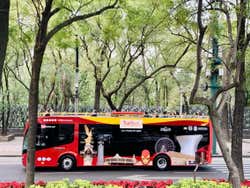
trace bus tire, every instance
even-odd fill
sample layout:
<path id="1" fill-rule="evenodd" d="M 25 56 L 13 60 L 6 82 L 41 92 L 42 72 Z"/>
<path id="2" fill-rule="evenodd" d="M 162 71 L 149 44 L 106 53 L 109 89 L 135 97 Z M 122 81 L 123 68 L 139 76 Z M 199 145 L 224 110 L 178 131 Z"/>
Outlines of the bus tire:
<path id="1" fill-rule="evenodd" d="M 158 169 L 156 170 L 160 170 L 162 171 L 167 170 L 170 166 L 170 160 L 168 156 L 167 155 L 163 155 L 161 154 L 157 156 L 154 158 L 153 164 L 154 168 Z"/>
<path id="2" fill-rule="evenodd" d="M 59 161 L 59 165 L 61 169 L 65 171 L 69 171 L 75 168 L 75 163 L 76 165 L 75 160 L 75 158 L 71 155 L 65 155 L 61 157 Z"/>

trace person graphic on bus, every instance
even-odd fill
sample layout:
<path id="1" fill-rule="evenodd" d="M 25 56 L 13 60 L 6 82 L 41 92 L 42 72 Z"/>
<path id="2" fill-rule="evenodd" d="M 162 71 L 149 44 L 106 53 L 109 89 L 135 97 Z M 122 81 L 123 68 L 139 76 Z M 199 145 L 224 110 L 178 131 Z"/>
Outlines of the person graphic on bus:
<path id="1" fill-rule="evenodd" d="M 93 138 L 92 129 L 89 129 L 87 125 L 84 125 L 85 132 L 87 136 L 87 138 L 85 140 L 85 145 L 83 153 L 84 153 L 84 165 L 92 165 L 93 155 L 96 152 L 94 152 L 92 143 L 91 143 Z"/>

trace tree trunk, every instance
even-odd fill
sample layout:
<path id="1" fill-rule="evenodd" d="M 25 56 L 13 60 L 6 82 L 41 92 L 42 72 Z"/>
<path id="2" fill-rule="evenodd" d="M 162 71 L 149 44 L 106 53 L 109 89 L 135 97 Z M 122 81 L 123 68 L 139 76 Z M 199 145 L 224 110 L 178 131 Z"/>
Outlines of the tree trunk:
<path id="1" fill-rule="evenodd" d="M 222 123 L 221 125 L 224 130 L 222 130 L 226 133 L 227 139 L 228 140 L 230 140 L 231 136 L 230 131 L 232 121 L 230 120 L 232 119 L 231 115 L 231 109 L 230 105 L 231 101 L 231 97 L 229 92 L 223 92 L 222 94 L 222 98 L 226 98 L 226 102 L 222 108 L 222 113 L 221 115 L 222 119 Z M 224 67 L 223 70 L 224 73 L 222 79 L 223 85 L 229 85 L 230 83 L 230 72 L 227 67 L 229 66 L 228 63 L 229 65 L 230 60 L 228 58 L 226 53 L 223 53 L 223 59 L 225 59 L 227 64 L 227 66 Z M 231 53 L 231 52 L 232 51 L 228 52 Z"/>
<path id="2" fill-rule="evenodd" d="M 209 115 L 211 119 L 213 127 L 215 131 L 216 137 L 221 150 L 223 156 L 228 169 L 229 169 L 229 172 L 231 172 L 231 178 L 230 180 L 233 186 L 233 188 L 240 188 L 240 175 L 237 167 L 231 155 L 230 150 L 230 140 L 227 140 L 227 136 L 226 134 L 220 126 L 221 124 L 219 116 L 216 112 L 216 109 L 212 109 L 212 107 L 210 107 L 209 111 Z"/>
<path id="3" fill-rule="evenodd" d="M 26 186 L 27 188 L 31 185 L 34 184 L 35 170 L 35 144 L 36 140 L 37 124 L 37 118 L 39 98 L 39 84 L 40 70 L 43 56 L 44 50 L 39 51 L 35 50 L 34 57 L 32 61 L 32 75 L 30 84 L 29 101 L 29 123 L 30 125 L 28 133 L 28 143 L 27 156 L 26 177 Z"/>
<path id="4" fill-rule="evenodd" d="M 238 84 L 235 89 L 235 101 L 233 118 L 232 133 L 232 157 L 238 168 L 240 174 L 240 178 L 242 182 L 244 179 L 243 163 L 242 158 L 242 144 L 243 134 L 244 112 L 244 108 L 246 103 L 245 94 L 245 80 L 246 82 L 245 75 L 245 53 L 246 47 L 245 40 L 246 30 L 245 32 L 246 24 L 246 16 L 244 13 L 247 9 L 247 1 L 243 0 L 241 0 L 239 5 L 241 9 L 237 15 L 237 26 L 239 38 L 238 39 L 237 48 L 236 61 L 236 65 L 238 80 Z"/>
<path id="5" fill-rule="evenodd" d="M 231 136 L 230 135 L 229 128 L 230 130 L 229 121 L 229 110 L 230 110 L 228 105 L 226 102 L 222 108 L 222 112 L 221 119 L 222 121 L 221 126 L 223 130 L 226 134 L 227 140 L 230 140 Z M 227 94 L 226 94 L 224 95 L 223 96 L 223 97 L 227 97 Z"/>
<path id="6" fill-rule="evenodd" d="M 246 103 L 245 96 L 245 92 L 244 85 L 245 81 L 244 74 L 244 66 L 242 63 L 242 67 L 241 69 L 239 86 L 236 87 L 235 92 L 235 104 L 233 117 L 232 134 L 232 151 L 231 155 L 239 170 L 240 176 L 241 181 L 245 180 L 244 179 L 243 165 L 242 156 L 242 145 L 243 133 L 244 113 L 244 108 Z"/>
<path id="7" fill-rule="evenodd" d="M 7 135 L 8 131 L 9 122 L 10 112 L 10 99 L 9 88 L 8 75 L 6 71 L 6 69 L 3 70 L 4 76 L 6 93 L 6 97 L 7 103 L 5 107 L 4 108 L 5 111 L 4 114 L 6 113 L 6 116 L 3 121 L 4 121 L 3 126 L 3 130 L 2 135 Z"/>
<path id="8" fill-rule="evenodd" d="M 8 36 L 9 18 L 9 14 L 10 0 L 1 0 L 0 3 L 0 21 L 1 25 L 0 30 L 0 85 L 2 85 L 2 75 L 3 67 L 5 59 L 7 46 L 8 42 Z"/>
<path id="9" fill-rule="evenodd" d="M 155 103 L 158 108 L 160 105 L 160 89 L 157 79 L 155 82 Z"/>
<path id="10" fill-rule="evenodd" d="M 105 94 L 103 93 L 103 96 L 106 100 L 109 106 L 112 111 L 117 111 L 118 110 L 114 103 L 113 104 L 112 96 L 108 94 Z M 102 87 L 102 93 L 103 91 L 104 93 L 103 89 Z"/>
<path id="11" fill-rule="evenodd" d="M 2 115 L 1 120 L 2 124 L 1 135 L 4 136 L 5 136 L 5 126 L 6 128 L 5 123 L 5 96 L 6 95 L 2 94 L 1 101 L 2 104 L 0 105 L 2 106 L 1 109 L 1 117 Z M 2 86 L 1 88 L 1 92 L 4 93 L 3 88 Z"/>
<path id="12" fill-rule="evenodd" d="M 150 102 L 149 91 L 148 87 L 144 84 L 142 85 L 145 95 L 144 96 L 145 100 L 145 104 L 147 108 L 150 106 Z"/>
<path id="13" fill-rule="evenodd" d="M 183 112 L 187 114 L 189 114 L 189 105 L 187 97 L 185 93 L 183 93 L 184 104 L 183 108 Z"/>
<path id="14" fill-rule="evenodd" d="M 8 75 L 5 69 L 3 69 L 4 78 L 5 84 L 5 92 L 4 89 L 3 85 L 2 87 L 2 94 L 3 92 L 2 99 L 2 114 L 1 112 L 2 118 L 2 127 L 1 134 L 2 136 L 6 136 L 8 132 L 9 121 L 10 113 L 10 99 L 9 88 Z M 5 102 L 6 100 L 6 104 Z"/>
<path id="15" fill-rule="evenodd" d="M 101 80 L 96 80 L 95 87 L 95 94 L 94 109 L 97 111 L 95 112 L 99 112 L 100 110 L 100 96 L 101 92 L 102 82 Z"/>
<path id="16" fill-rule="evenodd" d="M 164 107 L 165 109 L 168 105 L 168 86 L 166 85 L 164 85 L 164 96 L 163 94 L 164 102 Z"/>

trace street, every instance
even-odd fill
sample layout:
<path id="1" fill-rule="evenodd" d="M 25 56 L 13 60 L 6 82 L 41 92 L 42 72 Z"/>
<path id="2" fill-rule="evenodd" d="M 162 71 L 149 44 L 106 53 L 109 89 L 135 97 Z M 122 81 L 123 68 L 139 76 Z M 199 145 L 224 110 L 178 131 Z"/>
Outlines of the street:
<path id="1" fill-rule="evenodd" d="M 171 169 L 167 171 L 158 171 L 151 168 L 142 168 L 116 167 L 114 168 L 82 168 L 69 172 L 64 172 L 57 169 L 36 169 L 36 181 L 41 180 L 47 181 L 54 180 L 59 180 L 67 178 L 71 180 L 77 179 L 96 180 L 164 180 L 171 179 L 176 180 L 186 178 L 193 178 L 193 167 L 176 167 Z M 0 157 L 0 181 L 25 181 L 25 170 L 21 164 L 21 157 Z M 227 178 L 227 170 L 224 163 L 223 158 L 219 157 L 215 157 L 212 164 L 199 168 L 196 174 L 197 178 Z M 245 170 L 246 179 L 250 179 L 250 158 L 244 158 Z"/>

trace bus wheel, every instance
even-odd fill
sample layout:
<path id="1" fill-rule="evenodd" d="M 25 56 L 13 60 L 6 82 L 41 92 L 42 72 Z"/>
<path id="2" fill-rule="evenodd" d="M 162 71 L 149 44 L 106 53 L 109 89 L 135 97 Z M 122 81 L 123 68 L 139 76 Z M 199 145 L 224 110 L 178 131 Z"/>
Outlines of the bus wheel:
<path id="1" fill-rule="evenodd" d="M 64 155 L 66 156 L 61 157 L 59 164 L 61 169 L 65 170 L 66 171 L 72 170 L 75 166 L 75 161 L 74 157 L 69 155 Z"/>
<path id="2" fill-rule="evenodd" d="M 170 160 L 168 156 L 164 155 L 157 155 L 159 156 L 155 157 L 153 164 L 155 168 L 162 171 L 167 169 L 170 165 Z"/>

